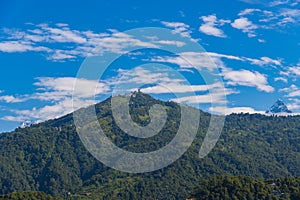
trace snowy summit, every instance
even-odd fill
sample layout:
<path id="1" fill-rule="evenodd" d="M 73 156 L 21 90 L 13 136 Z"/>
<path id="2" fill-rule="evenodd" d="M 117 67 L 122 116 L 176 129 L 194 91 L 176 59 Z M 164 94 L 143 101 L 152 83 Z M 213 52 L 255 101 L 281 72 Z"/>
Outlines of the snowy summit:
<path id="1" fill-rule="evenodd" d="M 270 108 L 270 109 L 265 112 L 268 114 L 273 114 L 288 113 L 292 113 L 292 111 L 290 111 L 281 99 L 278 99 Z"/>

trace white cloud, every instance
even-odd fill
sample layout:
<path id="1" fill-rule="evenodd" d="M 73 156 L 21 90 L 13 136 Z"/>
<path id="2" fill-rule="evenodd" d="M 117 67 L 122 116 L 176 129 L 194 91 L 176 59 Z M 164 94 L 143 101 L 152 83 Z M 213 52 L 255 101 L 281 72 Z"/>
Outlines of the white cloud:
<path id="1" fill-rule="evenodd" d="M 140 91 L 147 93 L 158 94 L 175 92 L 173 93 L 183 93 L 194 92 L 207 91 L 212 89 L 221 88 L 222 88 L 222 84 L 217 82 L 209 85 L 192 85 L 174 84 L 175 83 L 160 85 L 153 86 L 145 88 L 144 88 Z"/>
<path id="2" fill-rule="evenodd" d="M 222 54 L 211 52 L 183 52 L 177 57 L 157 57 L 152 59 L 152 61 L 161 62 L 166 62 L 176 64 L 185 69 L 194 68 L 201 69 L 205 68 L 211 71 L 217 68 L 222 68 L 222 75 L 226 81 L 226 84 L 234 86 L 239 85 L 241 86 L 256 87 L 258 90 L 266 92 L 273 92 L 274 88 L 268 84 L 267 76 L 256 71 L 253 72 L 248 70 L 234 70 L 226 67 L 222 61 L 221 58 L 236 60 L 244 62 L 249 62 L 252 64 L 260 66 L 269 65 L 277 65 L 281 66 L 281 60 L 277 60 L 266 57 L 262 57 L 259 59 L 255 59 L 230 55 Z"/>
<path id="3" fill-rule="evenodd" d="M 248 37 L 254 37 L 256 36 L 255 29 L 259 28 L 258 27 L 258 26 L 252 23 L 249 19 L 245 17 L 240 17 L 242 18 L 235 19 L 233 23 L 231 23 L 232 27 L 234 27 L 234 28 L 242 30 L 243 32 L 248 34 Z"/>
<path id="4" fill-rule="evenodd" d="M 190 29 L 190 26 L 184 23 L 180 22 L 170 22 L 162 21 L 161 23 L 167 27 L 170 28 L 174 29 L 174 33 L 180 34 L 184 37 L 191 38 L 191 33 L 192 33 Z"/>
<path id="5" fill-rule="evenodd" d="M 202 16 L 201 19 L 203 20 L 204 24 L 203 24 L 199 27 L 199 31 L 205 34 L 214 36 L 219 37 L 226 37 L 226 36 L 223 31 L 219 28 L 218 27 L 222 26 L 227 23 L 230 23 L 230 20 L 218 19 L 220 20 L 218 20 L 216 15 L 211 15 L 207 16 Z"/>
<path id="6" fill-rule="evenodd" d="M 280 9 L 277 15 L 277 20 L 276 24 L 279 26 L 285 26 L 289 24 L 299 24 L 300 20 L 300 9 L 283 8 L 281 9 Z"/>
<path id="7" fill-rule="evenodd" d="M 256 113 L 263 114 L 266 112 L 264 111 L 260 111 L 253 109 L 255 108 L 249 107 L 226 107 L 226 112 L 225 110 L 226 115 L 228 115 L 234 113 L 247 113 L 252 114 Z M 219 113 L 224 112 L 224 107 L 211 107 L 210 106 L 209 111 Z"/>
<path id="8" fill-rule="evenodd" d="M 7 103 L 14 103 L 23 102 L 27 100 L 26 98 L 21 98 L 15 97 L 11 95 L 3 95 L 5 96 L 0 96 L 0 101 L 5 101 Z"/>
<path id="9" fill-rule="evenodd" d="M 289 87 L 278 90 L 281 92 L 284 92 L 288 94 L 284 96 L 289 97 L 300 97 L 300 89 L 295 85 L 293 84 Z"/>
<path id="10" fill-rule="evenodd" d="M 220 59 L 215 59 L 215 61 L 213 57 L 209 57 L 205 52 L 184 52 L 179 54 L 179 56 L 175 57 L 163 56 L 162 58 L 161 56 L 152 58 L 151 61 L 157 62 L 170 63 L 176 64 L 180 66 L 182 68 L 192 68 L 201 69 L 205 68 L 211 71 L 217 67 L 216 63 L 219 63 Z"/>
<path id="11" fill-rule="evenodd" d="M 208 35 L 210 35 L 218 37 L 226 37 L 226 36 L 222 30 L 217 28 L 212 25 L 214 24 L 204 24 L 200 26 L 199 31 Z"/>
<path id="12" fill-rule="evenodd" d="M 285 93 L 285 95 L 284 96 L 288 98 L 289 102 L 287 103 L 287 107 L 291 110 L 293 111 L 293 115 L 299 115 L 300 113 L 300 89 L 297 85 L 293 84 L 292 83 L 289 87 L 283 88 L 278 91 L 281 92 Z"/>
<path id="13" fill-rule="evenodd" d="M 291 25 L 298 26 L 300 22 L 300 9 L 295 7 L 299 4 L 299 0 L 290 1 L 292 0 L 276 0 L 269 2 L 267 6 L 272 7 L 276 6 L 278 7 L 267 10 L 258 9 L 254 8 L 248 8 L 242 11 L 238 14 L 239 18 L 235 20 L 232 26 L 239 29 L 248 34 L 248 36 L 252 37 L 256 35 L 256 29 L 272 29 L 276 31 L 283 33 L 284 29 L 281 28 L 286 27 L 290 27 Z M 256 22 L 255 24 L 249 19 L 250 18 Z"/>
<path id="14" fill-rule="evenodd" d="M 51 91 L 57 94 L 57 93 L 61 92 L 65 94 L 66 95 L 72 95 L 74 91 L 75 84 L 82 86 L 76 88 L 75 94 L 81 97 L 86 98 L 103 93 L 108 92 L 109 88 L 106 84 L 93 80 L 82 79 L 71 77 L 41 77 L 36 79 L 39 81 L 33 84 L 36 86 L 39 86 L 38 90 L 41 91 Z M 50 93 L 49 97 L 52 94 Z"/>
<path id="15" fill-rule="evenodd" d="M 229 55 L 212 52 L 206 52 L 206 55 L 210 56 L 215 63 L 219 63 L 221 62 L 216 60 L 219 58 L 224 58 L 232 60 L 236 60 L 245 62 L 249 62 L 254 65 L 263 66 L 274 66 L 272 65 L 280 66 L 282 65 L 281 61 L 283 60 L 281 59 L 273 59 L 266 56 L 264 56 L 260 58 L 251 58 L 239 56 Z"/>
<path id="16" fill-rule="evenodd" d="M 1 118 L 10 121 L 41 120 L 45 120 L 59 117 L 69 113 L 73 111 L 73 102 L 72 98 L 73 92 L 77 96 L 76 100 L 81 102 L 74 104 L 83 107 L 90 105 L 94 103 L 93 97 L 96 95 L 102 94 L 110 90 L 109 85 L 93 80 L 79 79 L 72 77 L 41 77 L 33 84 L 38 87 L 35 93 L 31 94 L 26 94 L 19 97 L 9 96 L 0 96 L 0 101 L 4 101 L 8 103 L 15 103 L 24 102 L 30 100 L 36 100 L 47 103 L 40 108 L 34 108 L 30 110 L 9 110 L 15 115 L 9 115 Z M 75 83 L 82 87 L 77 87 L 75 92 L 74 89 Z M 74 108 L 75 109 L 80 109 L 79 108 Z"/>
<path id="17" fill-rule="evenodd" d="M 240 0 L 240 1 L 251 4 L 265 4 L 264 0 Z"/>
<path id="18" fill-rule="evenodd" d="M 98 48 L 96 50 L 101 51 L 114 52 L 121 53 L 129 47 L 137 47 L 152 48 L 156 48 L 160 47 L 150 42 L 147 42 L 143 41 L 125 33 L 119 32 L 114 30 L 111 36 L 102 38 L 92 42 L 91 44 Z M 103 52 L 98 52 L 101 53 Z"/>
<path id="19" fill-rule="evenodd" d="M 58 61 L 62 61 L 70 59 L 73 59 L 77 57 L 74 55 L 68 54 L 66 51 L 62 50 L 55 50 L 53 54 L 50 55 L 46 58 L 49 60 Z"/>
<path id="20" fill-rule="evenodd" d="M 300 108 L 300 99 L 296 98 L 289 98 L 289 101 L 291 102 L 287 103 L 287 106 L 289 110 L 294 110 L 292 111 L 298 110 L 299 112 Z"/>
<path id="21" fill-rule="evenodd" d="M 295 0 L 289 5 L 294 6 L 298 6 L 296 5 L 300 4 L 300 0 Z"/>
<path id="22" fill-rule="evenodd" d="M 52 41 L 65 43 L 69 42 L 80 43 L 86 43 L 87 41 L 87 39 L 83 37 L 80 31 L 74 30 L 70 30 L 70 28 L 65 26 L 58 28 L 54 28 L 50 27 L 47 25 L 40 25 L 41 29 L 46 32 L 47 32 L 48 35 L 49 36 L 44 39 Z"/>
<path id="23" fill-rule="evenodd" d="M 202 104 L 213 103 L 224 104 L 227 102 L 221 94 L 217 96 L 216 97 L 212 103 L 212 96 L 209 94 L 205 94 L 203 95 L 188 96 L 176 98 L 174 98 L 170 100 L 179 103 L 196 104 Z"/>
<path id="24" fill-rule="evenodd" d="M 287 94 L 283 95 L 288 98 L 289 102 L 287 103 L 287 107 L 291 110 L 293 111 L 292 115 L 300 115 L 300 89 L 297 85 L 293 84 L 288 87 L 280 89 L 279 92 L 283 92 Z"/>
<path id="25" fill-rule="evenodd" d="M 68 27 L 68 24 L 64 23 L 56 23 L 55 25 L 59 27 Z"/>
<path id="26" fill-rule="evenodd" d="M 289 82 L 288 81 L 286 78 L 282 77 L 276 77 L 275 76 L 274 81 L 281 81 L 285 83 Z"/>
<path id="27" fill-rule="evenodd" d="M 177 98 L 172 99 L 170 100 L 178 103 L 198 104 L 203 103 L 212 103 L 212 99 L 211 95 L 207 94 L 205 95 L 188 96 Z M 219 96 L 220 98 L 214 100 L 218 103 L 225 103 L 225 101 L 222 97 L 221 95 Z"/>
<path id="28" fill-rule="evenodd" d="M 155 42 L 156 43 L 166 45 L 174 45 L 178 47 L 181 47 L 185 45 L 185 43 L 180 41 L 165 40 L 160 40 Z"/>
<path id="29" fill-rule="evenodd" d="M 287 71 L 281 71 L 280 74 L 286 76 L 290 77 L 289 78 L 293 77 L 294 78 L 296 77 L 297 79 L 300 75 L 300 63 L 296 64 L 298 65 L 288 67 L 286 70 Z"/>
<path id="30" fill-rule="evenodd" d="M 295 18 L 298 18 L 299 21 L 300 14 L 300 10 L 298 9 L 285 8 L 281 9 L 280 15 L 281 14 L 283 16 Z"/>
<path id="31" fill-rule="evenodd" d="M 269 4 L 269 6 L 274 7 L 274 6 L 283 5 L 289 3 L 290 0 L 274 0 L 276 1 L 271 1 Z"/>
<path id="32" fill-rule="evenodd" d="M 284 27 L 282 26 L 293 25 L 298 25 L 300 21 L 300 11 L 299 9 L 291 8 L 280 8 L 275 11 L 271 12 L 272 11 L 265 11 L 263 12 L 264 16 L 264 18 L 259 21 L 263 22 L 267 22 L 270 23 L 263 26 L 261 27 L 268 28 L 276 28 L 276 29 Z"/>
<path id="33" fill-rule="evenodd" d="M 51 105 L 46 105 L 40 108 L 33 108 L 30 110 L 13 110 L 14 115 L 10 115 L 2 117 L 1 119 L 3 120 L 12 121 L 18 121 L 20 122 L 29 120 L 30 121 L 43 121 L 45 120 L 57 118 L 65 115 L 70 113 L 79 108 L 74 108 L 73 105 L 73 99 L 71 98 L 66 98 L 61 101 L 58 102 Z M 81 107 L 85 107 L 94 103 L 94 101 L 88 100 L 82 100 L 79 102 L 75 104 L 77 105 L 81 105 Z"/>
<path id="34" fill-rule="evenodd" d="M 153 42 L 143 41 L 130 35 L 113 30 L 108 30 L 108 33 L 96 33 L 89 31 L 71 30 L 67 24 L 59 24 L 54 27 L 52 27 L 47 24 L 38 24 L 40 25 L 30 25 L 30 28 L 22 32 L 17 30 L 4 28 L 2 33 L 7 34 L 6 41 L 0 41 L 0 51 L 8 53 L 17 52 L 27 52 L 32 51 L 41 52 L 46 55 L 47 59 L 55 61 L 74 60 L 79 57 L 83 57 L 102 54 L 104 52 L 112 52 L 121 53 L 129 47 L 142 47 L 157 48 L 160 46 Z M 182 46 L 181 42 L 173 43 L 173 45 Z M 161 41 L 160 44 L 164 45 L 168 41 Z M 189 32 L 185 31 L 186 35 Z"/>
<path id="35" fill-rule="evenodd" d="M 289 87 L 280 89 L 279 91 L 284 92 L 289 92 L 293 91 L 298 90 L 298 87 L 295 85 L 293 84 Z"/>
<path id="36" fill-rule="evenodd" d="M 290 67 L 288 70 L 290 73 L 295 75 L 300 76 L 300 66 L 293 66 L 295 67 Z"/>
<path id="37" fill-rule="evenodd" d="M 191 69 L 187 69 L 181 68 L 176 70 L 180 72 L 186 72 L 193 73 L 195 72 Z"/>
<path id="38" fill-rule="evenodd" d="M 119 70 L 119 77 L 117 81 L 119 85 L 124 85 L 126 84 L 132 87 L 125 87 L 126 91 L 121 91 L 124 93 L 132 90 L 136 90 L 136 84 L 143 85 L 152 84 L 148 86 L 141 89 L 142 92 L 153 94 L 171 94 L 178 95 L 178 97 L 170 100 L 177 102 L 191 104 L 202 103 L 211 103 L 213 98 L 214 103 L 222 103 L 226 102 L 225 95 L 229 95 L 238 92 L 231 89 L 224 89 L 222 82 L 216 82 L 211 84 L 205 85 L 194 85 L 188 82 L 182 77 L 174 76 L 173 71 L 165 70 L 158 68 L 154 68 L 150 70 L 145 69 L 141 67 L 136 68 L 131 70 Z M 191 92 L 200 92 L 205 93 L 209 92 L 212 94 L 205 94 L 201 95 L 191 96 Z"/>
<path id="39" fill-rule="evenodd" d="M 131 85 L 134 87 L 137 85 L 155 84 L 168 85 L 178 85 L 184 82 L 184 80 L 183 79 L 171 77 L 172 76 L 172 72 L 167 70 L 164 70 L 160 68 L 156 68 L 148 69 L 141 67 L 136 67 L 136 68 L 129 70 L 119 69 L 118 72 L 118 76 L 114 79 L 110 80 L 109 83 L 111 85 L 119 84 L 120 85 L 124 84 L 133 83 L 135 83 Z M 136 88 L 131 88 L 134 89 Z"/>
<path id="40" fill-rule="evenodd" d="M 223 54 L 214 52 L 181 52 L 178 57 L 155 57 L 150 61 L 162 62 L 166 62 L 176 64 L 180 66 L 182 68 L 197 68 L 199 69 L 206 68 L 210 70 L 217 68 L 223 68 L 224 64 L 221 59 L 225 59 L 234 60 L 245 62 L 249 62 L 254 65 L 263 66 L 280 66 L 282 65 L 281 61 L 283 60 L 281 59 L 273 59 L 266 56 L 264 56 L 260 58 L 251 58 L 239 56 Z"/>
<path id="41" fill-rule="evenodd" d="M 213 52 L 206 52 L 207 55 L 211 57 L 220 58 L 224 58 L 232 60 L 238 60 L 242 61 L 244 59 L 242 58 L 237 56 L 231 55 L 222 54 Z"/>
<path id="42" fill-rule="evenodd" d="M 31 51 L 40 52 L 49 60 L 55 61 L 76 60 L 77 58 L 102 54 L 105 52 L 111 52 L 122 53 L 129 47 L 141 47 L 158 48 L 164 45 L 174 45 L 178 47 L 181 47 L 185 45 L 182 41 L 163 40 L 159 40 L 159 38 L 150 39 L 146 41 L 139 39 L 124 33 L 119 32 L 111 29 L 104 33 L 98 33 L 88 30 L 83 31 L 71 29 L 67 24 L 58 24 L 51 26 L 48 24 L 42 24 L 36 25 L 30 24 L 27 30 L 21 31 L 4 28 L 2 33 L 7 34 L 6 41 L 0 41 L 0 51 L 8 53 L 17 52 L 27 52 Z M 219 27 L 231 22 L 229 20 L 217 19 L 216 15 L 211 15 L 207 16 L 202 16 L 204 23 L 200 29 L 208 34 L 209 34 L 219 37 L 225 37 L 224 32 Z M 232 26 L 247 32 L 249 36 L 254 36 L 257 25 L 255 25 L 245 17 L 242 17 L 233 21 Z M 191 38 L 191 33 L 190 26 L 181 22 L 169 22 L 163 21 L 162 24 L 169 28 L 173 28 L 175 33 L 178 33 L 185 37 Z M 299 10 L 295 9 L 291 9 L 287 10 L 281 10 L 280 16 L 285 18 L 290 17 L 295 19 Z M 246 9 L 239 14 L 254 13 L 255 9 Z M 265 13 L 267 11 L 261 11 L 261 13 Z"/>
<path id="43" fill-rule="evenodd" d="M 252 71 L 242 69 L 240 70 L 233 71 L 232 69 L 227 68 L 222 71 L 225 80 L 227 80 L 227 84 L 230 85 L 236 85 L 252 87 L 256 87 L 258 90 L 266 92 L 273 92 L 274 90 L 274 88 L 272 86 L 268 85 L 268 82 L 266 76 L 256 71 L 252 72 Z"/>
<path id="44" fill-rule="evenodd" d="M 35 46 L 31 43 L 30 42 L 18 41 L 3 41 L 5 42 L 0 42 L 0 51 L 9 53 L 14 52 L 19 52 L 36 51 L 44 51 L 48 52 L 51 50 L 47 48 L 42 46 Z"/>
<path id="45" fill-rule="evenodd" d="M 171 99 L 173 101 L 179 103 L 198 104 L 211 104 L 220 105 L 224 110 L 224 105 L 226 104 L 227 100 L 226 101 L 226 96 L 238 93 L 237 91 L 232 89 L 220 87 L 216 87 L 214 88 L 210 88 L 209 93 L 200 95 L 189 96 L 179 97 Z"/>
<path id="46" fill-rule="evenodd" d="M 262 11 L 259 9 L 251 9 L 253 8 L 249 9 L 250 8 L 243 10 L 237 15 L 240 16 L 249 15 L 255 13 L 253 12 L 258 12 Z"/>
<path id="47" fill-rule="evenodd" d="M 264 56 L 259 59 L 245 58 L 247 60 L 251 62 L 251 64 L 258 65 L 258 66 L 273 65 L 281 66 L 281 59 L 274 59 Z"/>

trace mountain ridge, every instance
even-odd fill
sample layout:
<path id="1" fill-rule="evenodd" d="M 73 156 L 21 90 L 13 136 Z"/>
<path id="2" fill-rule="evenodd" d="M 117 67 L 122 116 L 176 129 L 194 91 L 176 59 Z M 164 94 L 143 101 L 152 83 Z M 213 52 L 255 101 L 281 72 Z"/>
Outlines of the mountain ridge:
<path id="1" fill-rule="evenodd" d="M 85 193 L 91 193 L 86 199 L 105 199 L 109 198 L 134 199 L 185 199 L 198 181 L 213 174 L 244 175 L 260 178 L 273 178 L 300 175 L 300 141 L 299 132 L 300 116 L 279 117 L 254 114 L 232 114 L 226 117 L 225 125 L 221 136 L 217 144 L 210 154 L 203 159 L 199 159 L 198 153 L 209 124 L 210 114 L 201 111 L 200 122 L 197 136 L 188 151 L 179 159 L 169 166 L 151 173 L 137 174 L 124 173 L 107 167 L 97 160 L 86 150 L 76 132 L 71 114 L 24 128 L 17 128 L 14 132 L 0 134 L 0 183 L 1 193 L 8 193 L 18 190 L 38 190 L 52 195 L 61 197 L 69 192 L 75 195 Z M 127 150 L 138 152 L 152 151 L 161 148 L 171 140 L 176 132 L 180 115 L 180 109 L 179 104 L 172 102 L 164 102 L 153 98 L 147 94 L 137 93 L 138 98 L 130 99 L 133 103 L 130 109 L 133 120 L 141 125 L 146 125 L 149 121 L 149 109 L 153 104 L 158 103 L 165 107 L 168 111 L 167 124 L 161 132 L 149 140 L 138 139 L 129 136 L 117 127 L 111 114 L 109 98 L 95 106 L 99 122 L 105 131 L 107 136 L 118 146 Z"/>

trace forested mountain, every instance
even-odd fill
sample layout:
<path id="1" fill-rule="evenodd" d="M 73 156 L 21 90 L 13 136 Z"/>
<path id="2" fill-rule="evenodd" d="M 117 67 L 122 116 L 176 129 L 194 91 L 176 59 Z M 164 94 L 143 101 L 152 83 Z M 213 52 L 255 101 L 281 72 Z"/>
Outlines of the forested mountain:
<path id="1" fill-rule="evenodd" d="M 234 114 L 227 116 L 222 134 L 216 146 L 208 156 L 202 159 L 197 156 L 208 126 L 210 117 L 209 113 L 201 112 L 200 125 L 196 139 L 186 153 L 178 160 L 166 168 L 150 173 L 136 174 L 124 173 L 107 167 L 93 157 L 84 147 L 76 132 L 71 113 L 58 119 L 51 120 L 25 128 L 19 128 L 12 132 L 0 134 L 0 193 L 4 194 L 16 191 L 42 191 L 57 197 L 65 197 L 67 193 L 72 197 L 95 199 L 185 199 L 200 181 L 212 175 L 243 175 L 258 178 L 275 178 L 291 176 L 300 176 L 300 116 L 289 116 L 285 117 L 267 116 L 256 114 Z M 96 110 L 99 121 L 108 137 L 118 146 L 134 152 L 149 152 L 160 148 L 168 143 L 174 136 L 179 126 L 180 112 L 180 106 L 173 102 L 165 102 L 157 100 L 146 94 L 136 93 L 135 98 L 131 98 L 130 111 L 133 120 L 142 125 L 149 123 L 148 111 L 151 105 L 160 104 L 166 108 L 168 115 L 167 121 L 160 133 L 148 139 L 138 139 L 128 135 L 118 128 L 112 116 L 110 106 L 110 98 L 96 105 Z"/>

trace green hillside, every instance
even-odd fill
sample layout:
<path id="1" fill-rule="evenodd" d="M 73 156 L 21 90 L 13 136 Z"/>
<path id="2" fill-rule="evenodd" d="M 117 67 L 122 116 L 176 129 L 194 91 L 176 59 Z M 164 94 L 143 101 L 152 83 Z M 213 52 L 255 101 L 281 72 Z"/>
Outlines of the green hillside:
<path id="1" fill-rule="evenodd" d="M 203 159 L 199 159 L 198 154 L 209 123 L 210 115 L 201 111 L 200 126 L 197 136 L 189 150 L 179 159 L 168 167 L 151 173 L 137 174 L 132 174 L 120 172 L 105 166 L 90 155 L 81 142 L 76 132 L 71 114 L 58 119 L 51 120 L 25 128 L 19 128 L 12 132 L 0 134 L 0 193 L 5 194 L 17 191 L 42 191 L 57 197 L 64 197 L 69 193 L 70 197 L 94 199 L 185 199 L 200 181 L 211 175 L 243 175 L 258 178 L 275 178 L 291 176 L 300 176 L 300 116 L 279 117 L 254 114 L 236 114 L 227 116 L 223 132 L 216 146 L 210 154 Z M 130 110 L 133 120 L 142 125 L 149 123 L 148 109 L 154 104 L 161 104 L 167 110 L 168 116 L 166 124 L 160 133 L 148 139 L 138 139 L 128 135 L 118 128 L 112 117 L 110 106 L 110 98 L 96 105 L 96 109 L 99 122 L 107 135 L 116 145 L 125 149 L 136 152 L 146 152 L 158 149 L 167 144 L 174 136 L 179 126 L 180 114 L 180 107 L 177 103 L 159 101 L 146 94 L 137 93 L 136 97 L 131 99 Z M 190 108 L 192 113 L 194 108 Z"/>
<path id="2" fill-rule="evenodd" d="M 0 196 L 0 200 L 60 200 L 63 198 L 55 198 L 42 192 L 32 191 L 21 191 L 19 192 L 14 192 L 9 194 L 1 195 Z"/>
<path id="3" fill-rule="evenodd" d="M 300 200 L 300 177 L 294 178 L 292 177 L 276 179 L 268 180 L 265 181 L 248 177 L 242 176 L 235 177 L 227 176 L 213 176 L 206 180 L 202 180 L 201 182 L 189 199 L 200 200 L 230 200 L 234 199 L 239 200 L 278 200 L 282 199 L 293 200 Z"/>

